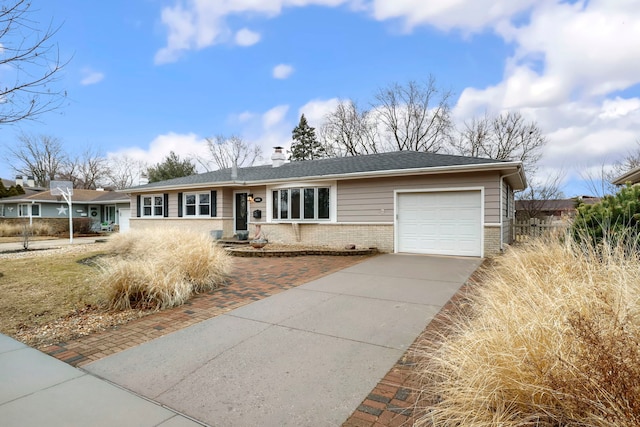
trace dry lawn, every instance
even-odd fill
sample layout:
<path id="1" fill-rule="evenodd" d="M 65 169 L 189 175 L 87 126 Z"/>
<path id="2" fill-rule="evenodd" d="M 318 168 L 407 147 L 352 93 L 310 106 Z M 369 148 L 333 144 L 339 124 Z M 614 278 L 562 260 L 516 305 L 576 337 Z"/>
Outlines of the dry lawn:
<path id="1" fill-rule="evenodd" d="M 54 250 L 51 255 L 32 257 L 0 259 L 0 291 L 2 295 L 0 299 L 0 332 L 14 336 L 18 330 L 46 324 L 77 310 L 81 310 L 88 306 L 98 306 L 106 301 L 106 294 L 96 281 L 98 271 L 94 268 L 76 262 L 83 258 L 100 253 L 99 251 L 76 253 Z"/>
<path id="2" fill-rule="evenodd" d="M 486 270 L 483 282 L 472 296 L 465 315 L 454 319 L 438 340 L 423 343 L 421 372 L 424 386 L 423 401 L 431 402 L 416 425 L 423 426 L 600 426 L 640 426 L 640 258 L 627 248 L 607 247 L 597 251 L 590 247 L 557 241 L 551 242 L 537 241 L 509 251 Z"/>
<path id="3" fill-rule="evenodd" d="M 40 346 L 70 339 L 125 322 L 162 309 L 182 304 L 195 293 L 214 289 L 223 283 L 231 265 L 226 253 L 212 243 L 208 236 L 197 233 L 150 230 L 114 236 L 109 244 L 76 245 L 59 249 L 0 255 L 0 332 L 14 337 L 30 345 Z M 77 262 L 93 257 L 94 265 Z"/>

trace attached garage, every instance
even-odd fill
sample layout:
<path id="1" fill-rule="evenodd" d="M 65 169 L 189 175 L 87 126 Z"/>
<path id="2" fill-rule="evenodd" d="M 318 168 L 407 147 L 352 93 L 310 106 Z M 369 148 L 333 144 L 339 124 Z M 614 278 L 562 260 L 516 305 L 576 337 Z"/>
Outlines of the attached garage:
<path id="1" fill-rule="evenodd" d="M 396 221 L 395 228 L 396 252 L 444 255 L 471 256 L 478 257 L 483 256 L 482 195 L 481 190 L 470 190 L 454 191 L 447 190 L 443 191 L 422 191 L 396 192 Z"/>

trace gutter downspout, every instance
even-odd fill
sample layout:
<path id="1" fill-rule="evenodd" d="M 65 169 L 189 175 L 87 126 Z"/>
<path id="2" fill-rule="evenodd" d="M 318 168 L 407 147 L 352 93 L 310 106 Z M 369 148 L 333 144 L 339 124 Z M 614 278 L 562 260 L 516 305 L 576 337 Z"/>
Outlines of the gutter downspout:
<path id="1" fill-rule="evenodd" d="M 501 176 L 500 183 L 500 251 L 504 251 L 504 229 L 503 206 L 504 202 L 503 199 L 504 193 L 503 189 L 504 185 L 504 179 L 506 178 L 520 173 L 520 169 L 517 169 L 516 172 L 509 174 Z M 509 197 L 508 193 L 506 197 Z M 515 198 L 514 201 L 515 204 Z"/>

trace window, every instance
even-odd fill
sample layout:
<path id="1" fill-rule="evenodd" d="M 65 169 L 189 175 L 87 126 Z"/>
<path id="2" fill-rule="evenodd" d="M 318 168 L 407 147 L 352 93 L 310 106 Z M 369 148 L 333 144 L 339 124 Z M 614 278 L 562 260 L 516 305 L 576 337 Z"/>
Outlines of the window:
<path id="1" fill-rule="evenodd" d="M 210 193 L 186 193 L 184 196 L 184 208 L 185 216 L 210 216 L 211 212 L 211 198 Z"/>
<path id="2" fill-rule="evenodd" d="M 151 196 L 142 196 L 142 216 L 164 216 L 164 197 L 161 195 L 155 195 Z"/>
<path id="3" fill-rule="evenodd" d="M 274 220 L 330 220 L 330 189 L 326 187 L 318 188 L 297 188 L 273 190 L 272 195 L 272 216 Z"/>
<path id="4" fill-rule="evenodd" d="M 40 204 L 19 204 L 18 207 L 18 215 L 21 217 L 30 217 L 28 216 L 39 217 L 40 215 Z"/>

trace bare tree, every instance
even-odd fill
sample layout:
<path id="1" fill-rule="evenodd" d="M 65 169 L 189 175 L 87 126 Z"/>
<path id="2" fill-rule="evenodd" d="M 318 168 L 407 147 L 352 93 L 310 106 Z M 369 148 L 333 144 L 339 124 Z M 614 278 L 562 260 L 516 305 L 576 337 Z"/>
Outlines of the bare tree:
<path id="1" fill-rule="evenodd" d="M 117 189 L 124 189 L 138 184 L 141 176 L 145 174 L 148 166 L 142 161 L 136 160 L 129 156 L 125 155 L 117 155 L 108 159 L 108 169 L 106 174 L 109 181 L 109 185 Z"/>
<path id="2" fill-rule="evenodd" d="M 60 107 L 67 92 L 55 88 L 54 83 L 58 80 L 60 71 L 65 64 L 61 62 L 58 50 L 52 39 L 59 28 L 50 25 L 43 31 L 36 29 L 32 17 L 31 2 L 27 0 L 14 0 L 9 2 L 4 2 L 0 8 L 0 44 L 2 51 L 0 58 L 0 65 L 3 69 L 3 82 L 0 88 L 0 124 L 11 124 L 26 119 L 36 119 L 42 114 Z"/>
<path id="3" fill-rule="evenodd" d="M 68 155 L 64 152 L 60 139 L 46 135 L 40 135 L 36 136 L 27 134 L 21 134 L 18 138 L 19 142 L 17 145 L 7 148 L 6 159 L 9 163 L 13 165 L 13 170 L 16 174 L 21 175 L 33 176 L 36 184 L 40 186 L 46 187 L 50 181 L 55 179 L 59 174 L 63 173 L 64 167 L 68 160 Z"/>
<path id="4" fill-rule="evenodd" d="M 379 148 L 378 130 L 371 111 L 360 109 L 356 102 L 352 100 L 348 100 L 339 102 L 336 110 L 326 115 L 323 123 L 319 131 L 320 140 L 325 147 L 325 150 L 330 157 L 337 157 L 341 155 L 353 156 L 377 153 Z"/>
<path id="5" fill-rule="evenodd" d="M 412 81 L 404 85 L 395 83 L 379 90 L 375 97 L 376 102 L 373 106 L 377 114 L 377 118 L 384 127 L 386 143 L 390 145 L 389 149 L 398 151 L 409 150 L 432 152 L 437 152 L 449 143 L 452 122 L 450 116 L 450 101 L 452 96 L 451 92 L 437 88 L 434 76 L 429 76 L 428 80 L 423 83 Z"/>
<path id="6" fill-rule="evenodd" d="M 475 118 L 470 122 L 465 122 L 464 127 L 459 133 L 458 140 L 453 143 L 454 150 L 460 154 L 479 157 L 485 157 L 498 160 L 521 160 L 528 175 L 534 175 L 544 147 L 547 141 L 536 122 L 527 122 L 518 111 L 514 111 L 501 114 L 493 118 L 486 116 L 482 118 Z"/>
<path id="7" fill-rule="evenodd" d="M 260 146 L 244 141 L 241 137 L 234 135 L 227 137 L 222 135 L 218 135 L 212 138 L 206 138 L 210 158 L 198 158 L 198 162 L 207 170 L 223 169 L 230 168 L 235 164 L 238 167 L 244 167 L 253 166 L 255 162 L 262 159 L 262 150 Z"/>
<path id="8" fill-rule="evenodd" d="M 91 189 L 95 189 L 100 186 L 105 184 L 108 180 L 109 165 L 107 159 L 96 149 L 89 147 L 82 154 L 68 161 L 65 168 L 65 172 L 60 175 L 61 179 L 67 180 L 73 183 L 74 188 Z"/>
<path id="9" fill-rule="evenodd" d="M 636 140 L 636 147 L 632 150 L 628 151 L 624 158 L 611 164 L 604 162 L 600 164 L 597 170 L 593 167 L 584 167 L 580 168 L 579 173 L 587 191 L 592 195 L 602 197 L 609 194 L 614 194 L 618 191 L 618 187 L 611 182 L 617 179 L 617 178 L 634 169 L 640 167 L 640 140 Z"/>
<path id="10" fill-rule="evenodd" d="M 529 185 L 525 190 L 516 193 L 516 198 L 520 201 L 519 205 L 518 216 L 523 219 L 538 218 L 545 211 L 551 210 L 551 204 L 556 200 L 565 198 L 561 188 L 561 184 L 564 178 L 564 172 L 560 172 L 547 176 L 545 180 L 534 179 L 530 180 Z"/>

